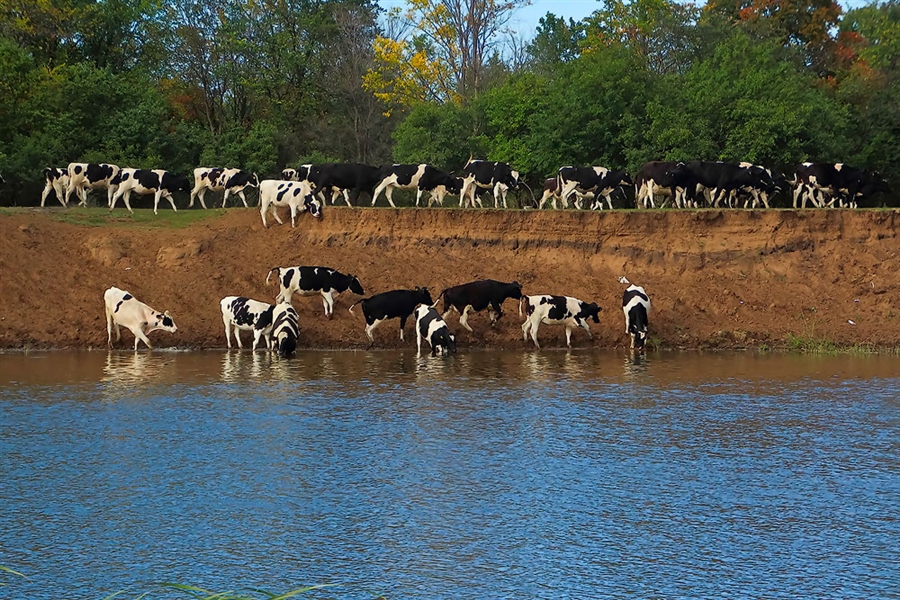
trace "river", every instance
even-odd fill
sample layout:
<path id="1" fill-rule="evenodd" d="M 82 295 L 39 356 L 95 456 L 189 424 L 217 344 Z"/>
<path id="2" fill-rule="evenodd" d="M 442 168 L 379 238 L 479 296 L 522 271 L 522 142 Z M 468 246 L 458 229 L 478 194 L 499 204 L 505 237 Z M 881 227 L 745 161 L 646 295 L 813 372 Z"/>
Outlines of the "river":
<path id="1" fill-rule="evenodd" d="M 303 352 L 290 362 L 252 352 L 64 352 L 0 354 L 0 564 L 29 577 L 0 572 L 0 598 L 98 598 L 126 589 L 128 599 L 150 589 L 150 598 L 187 597 L 158 589 L 157 582 L 179 582 L 218 591 L 260 588 L 281 593 L 306 584 L 341 584 L 301 598 L 586 598 L 619 597 L 889 598 L 900 595 L 900 358 L 661 352 L 636 359 L 614 351 L 467 352 L 433 359 L 408 352 Z"/>

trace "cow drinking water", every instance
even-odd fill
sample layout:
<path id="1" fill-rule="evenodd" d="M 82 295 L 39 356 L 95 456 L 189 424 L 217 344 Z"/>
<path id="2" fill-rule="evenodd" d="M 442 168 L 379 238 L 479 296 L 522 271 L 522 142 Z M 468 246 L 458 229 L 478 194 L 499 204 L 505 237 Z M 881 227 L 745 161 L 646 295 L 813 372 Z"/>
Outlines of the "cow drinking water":
<path id="1" fill-rule="evenodd" d="M 108 346 L 112 348 L 112 332 L 115 328 L 117 342 L 121 339 L 119 326 L 127 327 L 135 336 L 134 350 L 137 351 L 139 341 L 143 341 L 148 348 L 153 348 L 146 335 L 157 330 L 162 330 L 174 333 L 178 329 L 168 311 L 162 313 L 137 300 L 132 294 L 115 287 L 111 287 L 104 292 L 105 311 L 108 334 Z"/>

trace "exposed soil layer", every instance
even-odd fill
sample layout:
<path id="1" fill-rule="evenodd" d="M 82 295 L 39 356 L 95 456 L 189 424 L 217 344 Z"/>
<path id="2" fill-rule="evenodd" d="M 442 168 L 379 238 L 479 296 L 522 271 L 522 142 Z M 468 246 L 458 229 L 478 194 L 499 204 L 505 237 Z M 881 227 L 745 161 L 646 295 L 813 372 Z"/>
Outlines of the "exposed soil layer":
<path id="1" fill-rule="evenodd" d="M 218 300 L 227 295 L 244 295 L 271 302 L 278 289 L 263 282 L 273 266 L 324 265 L 359 276 L 368 295 L 393 289 L 427 285 L 435 297 L 445 287 L 483 278 L 520 282 L 528 294 L 562 294 L 597 302 L 604 309 L 591 341 L 582 330 L 572 336 L 575 346 L 612 348 L 626 344 L 618 275 L 644 286 L 652 300 L 650 339 L 662 348 L 728 348 L 788 345 L 792 336 L 846 345 L 869 344 L 883 348 L 900 348 L 900 247 L 898 210 L 784 210 L 618 211 L 614 212 L 374 209 L 327 208 L 321 222 L 304 215 L 296 228 L 275 224 L 264 230 L 256 210 L 231 209 L 180 229 L 129 225 L 76 226 L 34 209 L 0 214 L 0 348 L 98 348 L 107 345 L 102 292 L 114 284 L 155 308 L 170 311 L 180 329 L 175 334 L 156 332 L 150 336 L 158 346 L 205 348 L 225 346 Z M 326 321 L 319 297 L 293 297 L 301 319 L 301 345 L 314 348 L 365 348 L 364 322 L 359 307 L 350 315 L 346 308 L 359 298 L 348 292 L 338 297 L 334 319 Z M 487 313 L 469 315 L 474 335 L 458 327 L 456 314 L 447 319 L 462 347 L 523 347 L 518 306 L 508 300 L 499 324 L 491 329 Z M 397 320 L 376 329 L 376 348 L 414 347 L 414 325 L 407 323 L 406 342 L 399 341 Z M 545 325 L 539 335 L 545 348 L 564 345 L 564 330 Z M 131 347 L 132 335 L 125 330 L 119 347 Z"/>

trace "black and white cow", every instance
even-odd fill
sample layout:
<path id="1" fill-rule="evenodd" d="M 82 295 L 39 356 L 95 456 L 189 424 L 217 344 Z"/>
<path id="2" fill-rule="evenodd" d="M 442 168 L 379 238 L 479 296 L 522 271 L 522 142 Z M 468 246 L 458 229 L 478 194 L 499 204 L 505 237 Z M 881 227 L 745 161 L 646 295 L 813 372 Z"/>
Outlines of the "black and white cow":
<path id="1" fill-rule="evenodd" d="M 444 196 L 448 193 L 459 193 L 461 186 L 458 179 L 439 169 L 427 164 L 396 164 L 384 167 L 380 171 L 380 181 L 373 194 L 372 205 L 374 207 L 380 193 L 384 191 L 390 205 L 396 208 L 392 198 L 393 189 L 417 189 L 416 206 L 419 206 L 423 192 L 430 192 L 429 207 L 436 201 L 439 205 L 443 205 Z"/>
<path id="2" fill-rule="evenodd" d="M 251 330 L 254 336 L 252 350 L 256 351 L 260 338 L 264 340 L 267 349 L 271 348 L 270 335 L 272 331 L 274 305 L 254 300 L 245 297 L 229 296 L 220 300 L 220 305 L 227 343 L 227 347 L 231 350 L 231 334 L 232 328 L 239 348 L 243 348 L 240 332 L 242 330 Z"/>
<path id="3" fill-rule="evenodd" d="M 68 187 L 69 177 L 66 169 L 54 167 L 46 167 L 43 171 L 45 186 L 42 192 L 40 207 L 45 207 L 45 202 L 51 191 L 55 191 L 56 196 L 61 205 L 66 207 L 67 205 L 64 195 Z"/>
<path id="4" fill-rule="evenodd" d="M 350 306 L 349 311 L 353 312 L 353 307 L 357 304 L 361 304 L 366 323 L 365 333 L 370 341 L 374 342 L 373 331 L 383 321 L 396 318 L 400 318 L 400 340 L 404 338 L 404 328 L 407 320 L 413 313 L 417 304 L 426 304 L 430 305 L 433 303 L 428 289 L 424 287 L 417 287 L 413 290 L 394 290 L 378 294 L 368 298 L 362 299 Z"/>
<path id="5" fill-rule="evenodd" d="M 444 310 L 442 317 L 446 319 L 451 310 L 456 310 L 460 315 L 459 323 L 472 333 L 472 329 L 467 323 L 467 315 L 469 311 L 478 312 L 490 306 L 491 312 L 490 317 L 492 326 L 502 317 L 501 305 L 508 297 L 517 300 L 522 298 L 521 285 L 517 282 L 506 283 L 488 279 L 468 283 L 443 290 L 438 297 L 444 299 Z"/>
<path id="6" fill-rule="evenodd" d="M 272 338 L 274 342 L 274 348 L 281 358 L 287 358 L 294 354 L 296 350 L 299 337 L 299 318 L 297 312 L 288 301 L 278 303 L 274 308 L 272 315 Z"/>
<path id="7" fill-rule="evenodd" d="M 305 164 L 299 166 L 297 169 L 289 168 L 284 169 L 281 173 L 281 179 L 287 181 L 308 181 L 308 177 L 313 164 Z"/>
<path id="8" fill-rule="evenodd" d="M 553 210 L 557 209 L 557 200 L 562 200 L 560 194 L 559 177 L 555 177 L 545 179 L 543 187 L 543 193 L 538 205 L 538 209 L 543 209 L 548 200 L 551 201 Z M 592 200 L 595 195 L 593 192 L 586 192 L 582 194 L 577 188 L 574 192 L 576 196 L 576 203 L 582 199 Z M 566 209 L 566 204 L 562 202 L 562 207 Z"/>
<path id="9" fill-rule="evenodd" d="M 80 199 L 79 205 L 86 205 L 88 192 L 95 189 L 107 189 L 107 203 L 112 204 L 112 199 L 117 190 L 118 176 L 121 170 L 117 165 L 102 163 L 98 164 L 90 163 L 72 163 L 68 164 L 67 173 L 69 179 L 65 197 L 65 207 L 69 203 L 71 194 L 75 191 Z"/>
<path id="10" fill-rule="evenodd" d="M 259 185 L 259 204 L 261 217 L 264 227 L 267 227 L 266 216 L 270 209 L 279 225 L 284 223 L 278 214 L 277 207 L 289 207 L 291 215 L 291 226 L 294 227 L 296 218 L 300 211 L 305 211 L 317 219 L 322 219 L 322 203 L 316 197 L 309 183 L 305 181 L 296 182 L 277 180 L 264 180 Z"/>
<path id="11" fill-rule="evenodd" d="M 259 187 L 258 176 L 254 173 L 234 168 L 221 168 L 199 167 L 194 170 L 194 186 L 190 194 L 189 208 L 193 206 L 195 196 L 199 197 L 201 205 L 206 209 L 205 196 L 207 189 L 216 192 L 224 191 L 222 208 L 224 208 L 230 194 L 239 195 L 246 209 L 248 205 L 244 193 L 245 187 Z"/>
<path id="12" fill-rule="evenodd" d="M 494 207 L 498 209 L 501 198 L 504 209 L 507 208 L 507 193 L 509 189 L 517 189 L 519 182 L 519 173 L 506 163 L 470 159 L 462 170 L 463 182 L 460 192 L 460 206 L 474 207 L 476 200 L 475 188 L 492 189 L 494 197 Z M 464 199 L 468 193 L 469 200 Z"/>
<path id="13" fill-rule="evenodd" d="M 576 195 L 575 207 L 582 209 L 580 200 L 589 193 L 596 199 L 591 208 L 603 210 L 602 198 L 605 198 L 611 211 L 612 207 L 611 194 L 623 184 L 633 185 L 633 182 L 624 170 L 616 170 L 612 171 L 603 166 L 577 167 L 567 166 L 559 169 L 557 177 L 559 181 L 559 193 L 564 208 L 568 207 L 569 199 L 572 195 Z"/>
<path id="14" fill-rule="evenodd" d="M 133 192 L 139 195 L 154 195 L 154 214 L 158 214 L 158 203 L 163 196 L 168 200 L 174 211 L 178 211 L 171 193 L 178 191 L 189 192 L 191 188 L 187 177 L 174 174 L 162 169 L 144 169 L 122 168 L 113 183 L 117 186 L 117 190 L 112 197 L 109 209 L 113 210 L 119 198 L 123 198 L 126 208 L 133 213 L 130 203 L 130 197 Z"/>
<path id="15" fill-rule="evenodd" d="M 785 192 L 789 191 L 790 187 L 786 179 L 782 174 L 774 172 L 769 168 L 747 162 L 741 162 L 737 164 L 742 167 L 754 170 L 757 175 L 757 181 L 756 185 L 744 186 L 739 191 L 749 195 L 744 204 L 744 208 L 752 207 L 757 208 L 760 202 L 767 208 L 770 208 L 769 201 L 772 195 L 778 192 Z"/>
<path id="16" fill-rule="evenodd" d="M 534 296 L 524 296 L 520 301 L 520 317 L 523 302 L 525 306 L 526 319 L 522 325 L 523 341 L 527 341 L 529 333 L 536 347 L 540 348 L 537 338 L 538 329 L 541 324 L 550 324 L 561 325 L 565 327 L 567 347 L 571 347 L 571 335 L 573 330 L 578 327 L 583 328 L 592 339 L 592 334 L 587 320 L 592 319 L 595 323 L 599 323 L 599 313 L 602 309 L 595 303 L 586 303 L 574 297 L 546 295 L 536 295 Z"/>
<path id="17" fill-rule="evenodd" d="M 840 163 L 803 163 L 795 169 L 797 184 L 794 192 L 793 207 L 797 209 L 798 199 L 802 199 L 802 208 L 806 207 L 807 200 L 811 200 L 814 206 L 833 206 L 836 199 L 842 208 L 846 202 L 851 207 L 856 206 L 858 199 L 863 199 L 878 193 L 890 193 L 890 187 L 878 172 L 869 172 Z M 826 203 L 823 194 L 828 194 L 831 199 Z M 822 199 L 817 198 L 817 192 L 822 195 Z"/>
<path id="18" fill-rule="evenodd" d="M 648 329 L 648 314 L 651 308 L 650 300 L 643 287 L 634 285 L 624 277 L 620 277 L 619 282 L 629 286 L 624 292 L 622 305 L 625 318 L 625 333 L 631 336 L 631 348 L 643 350 L 645 345 Z"/>
<path id="19" fill-rule="evenodd" d="M 359 295 L 363 295 L 364 291 L 359 279 L 354 275 L 343 274 L 331 268 L 315 266 L 296 266 L 294 267 L 276 267 L 271 269 L 266 278 L 267 285 L 271 274 L 277 273 L 280 291 L 276 298 L 277 302 L 290 302 L 292 296 L 295 292 L 304 296 L 315 295 L 322 295 L 326 318 L 333 316 L 334 295 L 344 292 L 348 290 Z"/>
<path id="20" fill-rule="evenodd" d="M 157 330 L 162 330 L 174 333 L 178 330 L 168 311 L 162 313 L 137 300 L 133 295 L 116 287 L 111 287 L 104 292 L 105 314 L 107 323 L 108 339 L 108 347 L 112 347 L 112 332 L 115 328 L 117 342 L 121 339 L 120 332 L 120 326 L 126 327 L 135 335 L 134 350 L 137 352 L 139 341 L 143 341 L 148 348 L 153 348 L 146 335 Z"/>
<path id="21" fill-rule="evenodd" d="M 332 194 L 331 202 L 334 204 L 338 195 L 343 194 L 345 202 L 348 206 L 352 206 L 351 195 L 355 202 L 361 192 L 373 195 L 374 189 L 380 181 L 380 168 L 358 163 L 326 163 L 312 165 L 307 179 L 313 185 L 316 190 L 325 193 L 330 189 Z"/>
<path id="22" fill-rule="evenodd" d="M 650 161 L 641 166 L 634 178 L 636 195 L 635 200 L 637 207 L 649 208 L 656 206 L 655 199 L 655 194 L 666 194 L 676 206 L 683 207 L 688 183 L 688 176 L 680 169 L 676 171 L 682 163 L 670 161 Z M 669 200 L 663 200 L 663 205 Z"/>
<path id="23" fill-rule="evenodd" d="M 686 177 L 688 181 L 687 188 L 687 194 L 696 207 L 696 198 L 697 190 L 705 188 L 710 194 L 708 204 L 714 207 L 719 207 L 721 200 L 726 199 L 730 200 L 737 191 L 745 188 L 770 189 L 774 185 L 771 177 L 764 168 L 755 166 L 745 167 L 735 164 L 718 161 L 705 161 L 695 160 L 684 163 L 680 163 L 672 172 L 675 177 Z"/>
<path id="24" fill-rule="evenodd" d="M 418 306 L 415 310 L 418 354 L 421 355 L 421 343 L 423 339 L 427 340 L 432 350 L 431 356 L 435 356 L 438 351 L 445 355 L 456 353 L 456 337 L 450 332 L 446 323 L 432 306 L 423 304 Z"/>

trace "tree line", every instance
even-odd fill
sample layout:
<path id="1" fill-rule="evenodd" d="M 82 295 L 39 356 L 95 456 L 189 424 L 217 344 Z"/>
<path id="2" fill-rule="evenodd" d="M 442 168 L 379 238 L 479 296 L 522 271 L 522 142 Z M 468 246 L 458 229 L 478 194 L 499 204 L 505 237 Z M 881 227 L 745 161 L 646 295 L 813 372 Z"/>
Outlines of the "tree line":
<path id="1" fill-rule="evenodd" d="M 699 159 L 753 162 L 789 172 L 800 161 L 829 161 L 878 170 L 900 190 L 900 1 L 892 0 L 843 9 L 833 0 L 711 0 L 702 7 L 665 0 L 606 0 L 584 21 L 565 20 L 547 13 L 529 40 L 510 30 L 510 18 L 526 0 L 406 0 L 406 7 L 386 11 L 366 0 L 0 0 L 0 172 L 5 178 L 0 204 L 34 205 L 40 196 L 42 168 L 75 161 L 102 162 L 188 173 L 196 166 L 237 166 L 272 177 L 285 167 L 308 162 L 429 163 L 453 172 L 471 156 L 509 162 L 536 182 L 565 165 L 601 165 L 633 171 L 645 161 Z"/>

